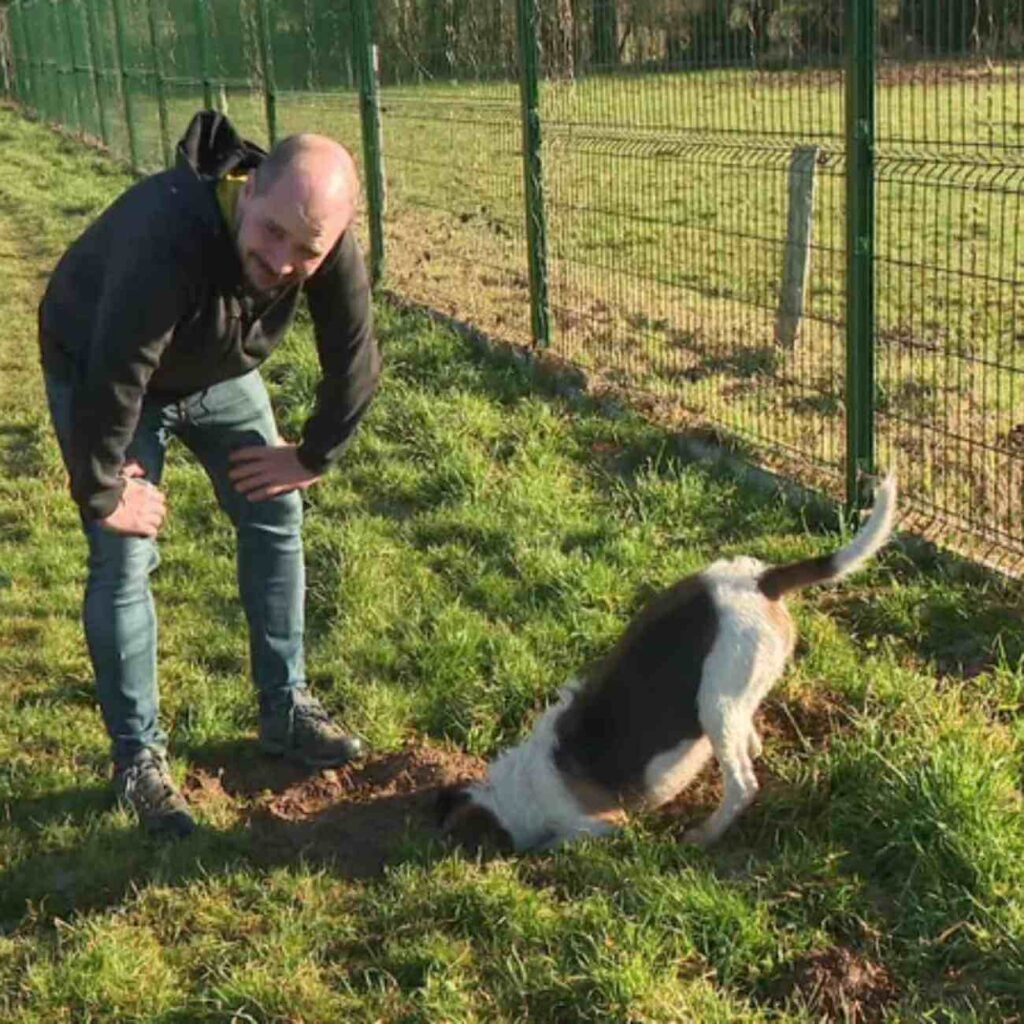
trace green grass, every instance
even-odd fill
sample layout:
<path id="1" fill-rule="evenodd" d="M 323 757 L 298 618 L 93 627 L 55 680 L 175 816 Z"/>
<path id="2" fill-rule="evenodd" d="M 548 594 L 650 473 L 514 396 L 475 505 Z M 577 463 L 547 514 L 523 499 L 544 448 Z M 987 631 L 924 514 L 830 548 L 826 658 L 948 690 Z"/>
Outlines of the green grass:
<path id="1" fill-rule="evenodd" d="M 108 799 L 106 747 L 77 618 L 85 552 L 46 417 L 35 352 L 34 306 L 56 254 L 130 179 L 105 159 L 1 109 L 0 242 L 5 280 L 0 358 L 0 788 L 0 1018 L 21 1024 L 61 1021 L 596 1021 L 807 1022 L 842 1018 L 843 999 L 862 1008 L 866 1021 L 1009 1021 L 1024 1011 L 1024 824 L 1021 812 L 1024 678 L 1020 590 L 943 559 L 922 567 L 894 549 L 861 577 L 793 602 L 802 638 L 797 660 L 766 708 L 764 790 L 734 831 L 710 854 L 677 846 L 677 823 L 645 818 L 616 839 L 555 854 L 478 862 L 440 847 L 426 826 L 412 827 L 378 878 L 348 878 L 345 848 L 288 846 L 289 830 L 330 826 L 333 800 L 290 823 L 268 815 L 279 786 L 250 750 L 255 723 L 229 534 L 199 469 L 173 446 L 165 481 L 172 508 L 155 585 L 161 616 L 162 705 L 179 776 L 188 782 L 202 826 L 190 840 L 169 847 L 146 841 Z M 606 647 L 647 593 L 720 555 L 741 552 L 778 560 L 829 550 L 838 538 L 810 531 L 784 504 L 675 457 L 664 430 L 631 414 L 606 418 L 587 399 L 548 392 L 517 359 L 478 355 L 456 335 L 382 305 L 377 312 L 387 369 L 381 393 L 345 463 L 308 495 L 309 664 L 314 688 L 385 756 L 410 741 L 487 756 L 521 735 L 571 670 Z M 266 367 L 285 432 L 293 434 L 308 409 L 317 372 L 308 323 Z M 246 771 L 270 782 L 244 791 L 226 783 Z"/>

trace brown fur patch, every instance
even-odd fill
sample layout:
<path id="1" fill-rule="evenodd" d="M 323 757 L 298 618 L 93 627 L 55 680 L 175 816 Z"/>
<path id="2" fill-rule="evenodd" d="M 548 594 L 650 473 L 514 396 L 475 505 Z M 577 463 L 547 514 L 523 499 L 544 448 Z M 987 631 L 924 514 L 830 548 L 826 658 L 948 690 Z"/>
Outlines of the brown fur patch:
<path id="1" fill-rule="evenodd" d="M 584 814 L 596 819 L 620 826 L 625 822 L 627 815 L 622 801 L 608 789 L 592 781 L 569 774 L 559 769 L 560 777 Z"/>
<path id="2" fill-rule="evenodd" d="M 771 568 L 761 574 L 758 583 L 759 590 L 770 600 L 774 601 L 791 591 L 827 581 L 836 575 L 837 567 L 831 554 Z"/>
<path id="3" fill-rule="evenodd" d="M 796 628 L 791 616 L 782 599 L 776 600 L 767 600 L 766 607 L 767 616 L 773 623 L 780 634 L 785 640 L 788 649 L 791 653 L 796 643 Z"/>

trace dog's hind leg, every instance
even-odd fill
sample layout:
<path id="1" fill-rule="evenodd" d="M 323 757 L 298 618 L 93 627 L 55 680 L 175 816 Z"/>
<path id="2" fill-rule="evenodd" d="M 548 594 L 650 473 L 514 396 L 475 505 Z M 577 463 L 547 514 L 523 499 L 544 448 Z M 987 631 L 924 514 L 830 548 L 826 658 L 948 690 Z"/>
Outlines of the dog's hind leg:
<path id="1" fill-rule="evenodd" d="M 748 750 L 749 756 L 752 761 L 758 759 L 761 755 L 763 751 L 763 746 L 762 741 L 755 727 L 752 724 L 748 736 Z"/>
<path id="2" fill-rule="evenodd" d="M 686 831 L 682 837 L 682 842 L 705 846 L 717 841 L 738 816 L 754 799 L 759 788 L 750 754 L 761 745 L 751 720 L 744 717 L 739 719 L 734 718 L 719 732 L 710 736 L 713 749 L 723 774 L 724 792 L 720 805 L 704 822 Z"/>

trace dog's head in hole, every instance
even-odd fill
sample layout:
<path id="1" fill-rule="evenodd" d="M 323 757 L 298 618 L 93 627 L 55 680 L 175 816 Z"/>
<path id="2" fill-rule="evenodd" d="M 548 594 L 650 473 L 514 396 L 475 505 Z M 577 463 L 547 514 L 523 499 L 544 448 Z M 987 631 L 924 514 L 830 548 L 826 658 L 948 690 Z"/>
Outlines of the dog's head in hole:
<path id="1" fill-rule="evenodd" d="M 774 567 L 749 557 L 721 560 L 663 590 L 648 601 L 607 655 L 561 690 L 558 701 L 540 716 L 528 737 L 490 762 L 485 778 L 447 788 L 439 795 L 437 806 L 441 827 L 454 841 L 474 850 L 505 852 L 552 847 L 582 836 L 603 836 L 620 827 L 631 811 L 656 808 L 675 799 L 714 755 L 723 776 L 723 799 L 712 815 L 683 834 L 682 840 L 705 846 L 717 840 L 751 802 L 759 787 L 752 767 L 762 748 L 753 720 L 756 709 L 783 672 L 796 644 L 796 630 L 783 600 L 788 592 L 842 578 L 859 568 L 885 544 L 891 533 L 896 511 L 896 483 L 891 475 L 878 486 L 871 516 L 849 543 L 831 554 Z"/>
<path id="2" fill-rule="evenodd" d="M 457 845 L 468 851 L 488 856 L 508 854 L 514 852 L 515 846 L 511 836 L 491 810 L 474 801 L 468 785 L 454 785 L 443 788 L 437 797 L 436 810 L 445 832 Z"/>

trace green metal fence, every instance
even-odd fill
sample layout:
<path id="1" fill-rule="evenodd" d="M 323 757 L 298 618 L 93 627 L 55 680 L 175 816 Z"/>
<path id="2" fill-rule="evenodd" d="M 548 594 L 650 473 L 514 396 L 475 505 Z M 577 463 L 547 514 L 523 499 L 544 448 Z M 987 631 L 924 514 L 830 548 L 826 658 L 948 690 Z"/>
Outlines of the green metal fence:
<path id="1" fill-rule="evenodd" d="M 296 130 L 327 131 L 359 151 L 367 194 L 365 229 L 376 277 L 395 291 L 514 341 L 539 346 L 586 369 L 593 385 L 629 394 L 667 421 L 708 426 L 742 447 L 751 458 L 858 505 L 864 477 L 878 464 L 898 468 L 914 527 L 1015 570 L 1024 564 L 1024 339 L 1020 232 L 1024 147 L 1024 0 L 381 0 L 17 0 L 4 11 L 0 49 L 7 87 L 26 108 L 106 145 L 141 173 L 167 163 L 174 139 L 198 106 L 220 106 L 254 139 L 265 143 Z"/>

